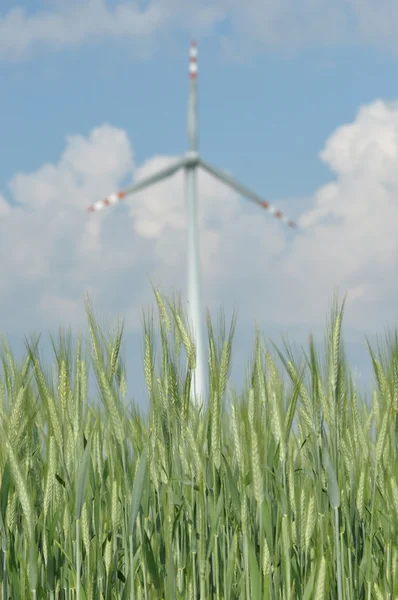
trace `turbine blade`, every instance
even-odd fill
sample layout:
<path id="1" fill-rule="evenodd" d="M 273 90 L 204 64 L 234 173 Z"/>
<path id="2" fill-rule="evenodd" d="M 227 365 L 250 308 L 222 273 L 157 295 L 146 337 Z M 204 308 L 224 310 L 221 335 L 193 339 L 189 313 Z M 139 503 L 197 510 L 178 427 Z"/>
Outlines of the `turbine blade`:
<path id="1" fill-rule="evenodd" d="M 192 41 L 190 49 L 189 74 L 190 80 L 188 104 L 188 120 L 187 125 L 190 150 L 196 151 L 198 144 L 197 103 L 197 43 Z"/>
<path id="2" fill-rule="evenodd" d="M 96 202 L 88 208 L 88 212 L 96 212 L 116 203 L 122 200 L 127 196 L 144 189 L 169 177 L 175 174 L 180 168 L 184 167 L 186 163 L 186 158 L 180 159 L 172 165 L 144 179 L 140 180 L 136 183 L 128 187 L 124 190 L 112 194 L 103 200 Z"/>
<path id="3" fill-rule="evenodd" d="M 228 174 L 213 166 L 200 158 L 199 159 L 199 165 L 209 173 L 243 196 L 251 200 L 272 214 L 291 228 L 297 228 L 296 223 L 286 217 L 283 213 L 268 202 L 264 200 L 259 196 L 248 188 L 233 178 Z"/>

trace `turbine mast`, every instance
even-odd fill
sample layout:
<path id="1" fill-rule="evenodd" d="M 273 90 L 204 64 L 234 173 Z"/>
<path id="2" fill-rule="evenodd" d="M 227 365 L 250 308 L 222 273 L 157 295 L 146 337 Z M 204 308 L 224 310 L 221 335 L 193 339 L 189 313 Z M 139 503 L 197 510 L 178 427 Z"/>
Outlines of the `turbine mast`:
<path id="1" fill-rule="evenodd" d="M 197 90 L 197 43 L 192 41 L 190 49 L 189 74 L 190 81 L 188 105 L 188 127 L 189 151 L 186 156 L 187 159 L 185 169 L 187 210 L 188 222 L 188 251 L 187 255 L 188 265 L 188 290 L 189 312 L 196 350 L 196 366 L 193 378 L 193 399 L 200 404 L 206 402 L 206 387 L 202 322 L 200 279 L 199 243 L 197 211 L 197 179 L 196 175 L 199 158 L 197 151 L 198 145 Z"/>
<path id="2" fill-rule="evenodd" d="M 197 46 L 196 42 L 191 42 L 189 68 L 190 86 L 189 93 L 188 116 L 188 126 L 189 148 L 190 151 L 196 152 L 198 148 L 198 129 L 197 106 Z"/>
<path id="3" fill-rule="evenodd" d="M 202 404 L 207 401 L 208 382 L 203 339 L 203 333 L 200 280 L 199 242 L 197 208 L 197 169 L 200 167 L 232 189 L 239 194 L 254 202 L 293 229 L 297 225 L 275 207 L 225 172 L 213 166 L 200 158 L 198 152 L 197 75 L 197 42 L 192 42 L 190 47 L 188 116 L 187 123 L 189 146 L 188 151 L 173 164 L 166 168 L 138 181 L 126 189 L 113 194 L 101 201 L 95 203 L 89 209 L 90 213 L 101 210 L 122 200 L 127 196 L 149 187 L 168 178 L 181 169 L 185 172 L 187 215 L 188 219 L 187 236 L 188 297 L 189 305 L 188 311 L 196 350 L 196 367 L 193 373 L 192 400 Z"/>

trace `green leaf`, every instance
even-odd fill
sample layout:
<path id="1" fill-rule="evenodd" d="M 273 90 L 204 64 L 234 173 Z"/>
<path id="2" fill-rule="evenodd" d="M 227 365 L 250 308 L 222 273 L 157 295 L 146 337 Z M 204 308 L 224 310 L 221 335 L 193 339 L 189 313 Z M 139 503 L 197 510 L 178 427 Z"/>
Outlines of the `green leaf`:
<path id="1" fill-rule="evenodd" d="M 233 580 L 236 554 L 235 552 L 236 544 L 237 533 L 235 532 L 228 554 L 227 568 L 226 579 L 227 590 L 225 592 L 225 597 L 230 598 L 231 596 Z"/>
<path id="2" fill-rule="evenodd" d="M 311 600 L 314 587 L 316 569 L 314 568 L 313 568 L 309 579 L 304 590 L 303 599 L 301 600 Z"/>
<path id="3" fill-rule="evenodd" d="M 76 491 L 76 498 L 75 515 L 76 521 L 80 519 L 82 508 L 84 503 L 89 477 L 90 461 L 91 441 L 90 437 L 86 445 L 79 468 L 77 480 Z"/>
<path id="4" fill-rule="evenodd" d="M 251 591 L 251 598 L 255 599 L 261 597 L 261 583 L 260 572 L 253 543 L 251 540 L 248 540 L 249 566 L 250 575 Z"/>
<path id="5" fill-rule="evenodd" d="M 330 458 L 330 455 L 325 445 L 322 450 L 323 456 L 323 460 L 325 468 L 328 478 L 328 487 L 329 497 L 330 503 L 333 509 L 337 509 L 340 505 L 340 499 L 339 488 L 335 470 Z"/>
<path id="6" fill-rule="evenodd" d="M 6 515 L 6 511 L 8 500 L 8 496 L 11 480 L 11 474 L 9 462 L 7 459 L 1 478 L 0 504 L 0 509 L 3 520 L 5 521 Z"/>
<path id="7" fill-rule="evenodd" d="M 137 471 L 134 479 L 132 497 L 131 507 L 130 514 L 130 519 L 129 534 L 132 535 L 135 525 L 136 520 L 139 510 L 144 483 L 146 475 L 147 467 L 147 449 L 144 449 L 141 455 Z"/>
<path id="8" fill-rule="evenodd" d="M 153 551 L 150 541 L 146 532 L 144 530 L 143 541 L 143 551 L 145 559 L 146 565 L 150 574 L 153 583 L 157 591 L 160 592 L 161 586 L 161 581 L 158 570 L 157 565 Z"/>
<path id="9" fill-rule="evenodd" d="M 238 490 L 233 476 L 230 468 L 226 459 L 224 455 L 223 455 L 226 477 L 228 485 L 228 489 L 232 504 L 237 514 L 240 514 L 241 508 L 240 498 Z"/>

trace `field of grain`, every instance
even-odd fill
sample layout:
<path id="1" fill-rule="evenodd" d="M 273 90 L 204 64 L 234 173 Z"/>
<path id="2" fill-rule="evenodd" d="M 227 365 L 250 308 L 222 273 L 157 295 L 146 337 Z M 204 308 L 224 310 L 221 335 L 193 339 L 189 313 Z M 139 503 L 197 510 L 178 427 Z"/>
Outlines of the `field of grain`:
<path id="1" fill-rule="evenodd" d="M 234 328 L 208 322 L 210 395 L 205 408 L 192 404 L 189 398 L 196 353 L 180 305 L 167 303 L 156 291 L 158 315 L 143 318 L 143 364 L 148 391 L 148 411 L 141 414 L 128 399 L 126 376 L 121 356 L 122 326 L 106 335 L 99 328 L 89 303 L 87 309 L 90 337 L 87 344 L 61 335 L 54 343 L 54 368 L 47 369 L 34 342 L 27 343 L 26 359 L 18 365 L 7 343 L 3 342 L 0 387 L 0 599 L 169 599 L 392 600 L 398 598 L 398 338 L 391 336 L 381 350 L 371 352 L 377 386 L 367 405 L 356 390 L 341 344 L 342 306 L 331 311 L 326 356 L 319 357 L 312 342 L 298 357 L 286 346 L 282 352 L 256 335 L 245 389 L 240 395 L 227 391 Z M 90 368 L 97 382 L 96 397 L 89 399 L 87 384 Z"/>

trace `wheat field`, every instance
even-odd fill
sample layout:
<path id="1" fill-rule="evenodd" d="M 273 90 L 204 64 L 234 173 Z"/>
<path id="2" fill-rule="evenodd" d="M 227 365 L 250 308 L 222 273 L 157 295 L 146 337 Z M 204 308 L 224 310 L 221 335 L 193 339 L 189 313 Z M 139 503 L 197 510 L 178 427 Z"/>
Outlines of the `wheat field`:
<path id="1" fill-rule="evenodd" d="M 106 335 L 99 327 L 89 302 L 86 307 L 89 332 L 87 343 L 63 334 L 53 341 L 54 363 L 49 370 L 40 358 L 39 345 L 33 341 L 26 342 L 26 358 L 18 365 L 6 341 L 2 343 L 0 393 L 0 600 L 29 599 L 157 599 L 390 600 L 398 598 L 398 338 L 391 335 L 377 352 L 369 347 L 377 384 L 368 404 L 361 398 L 344 355 L 341 332 L 344 305 L 334 305 L 328 327 L 326 355 L 318 356 L 313 340 L 297 357 L 286 344 L 282 352 L 256 332 L 243 393 L 227 390 L 235 320 L 227 328 L 221 317 L 215 325 L 207 318 L 210 392 L 207 404 L 201 408 L 189 400 L 196 352 L 180 302 L 168 302 L 156 291 L 157 313 L 143 316 L 143 365 L 148 394 L 148 410 L 142 414 L 127 398 L 127 379 L 122 357 L 123 326 L 118 325 Z M 95 398 L 88 393 L 88 377 L 91 369 L 97 383 Z"/>

